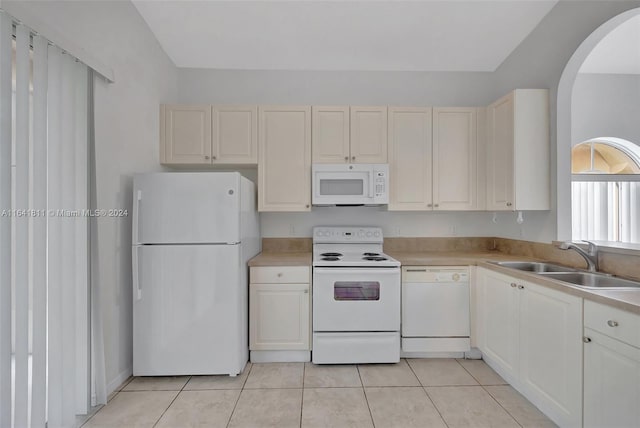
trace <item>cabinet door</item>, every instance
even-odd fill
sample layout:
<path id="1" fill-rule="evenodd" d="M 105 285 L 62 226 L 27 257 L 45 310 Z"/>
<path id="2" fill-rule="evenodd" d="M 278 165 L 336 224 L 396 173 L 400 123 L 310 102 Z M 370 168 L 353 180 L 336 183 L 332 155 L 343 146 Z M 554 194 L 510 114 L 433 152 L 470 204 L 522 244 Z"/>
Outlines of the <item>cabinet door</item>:
<path id="1" fill-rule="evenodd" d="M 433 113 L 433 202 L 435 210 L 473 210 L 478 208 L 477 189 L 477 116 L 475 108 L 434 108 Z"/>
<path id="2" fill-rule="evenodd" d="M 257 106 L 213 106 L 213 115 L 212 158 L 214 164 L 257 164 Z"/>
<path id="3" fill-rule="evenodd" d="M 487 210 L 515 210 L 514 203 L 514 97 L 512 93 L 491 104 L 487 109 L 488 123 L 487 128 L 488 137 L 487 146 L 488 151 L 487 162 Z"/>
<path id="4" fill-rule="evenodd" d="M 631 346 L 586 328 L 584 335 L 592 340 L 584 345 L 584 428 L 616 427 L 623 428 L 640 426 L 640 349 Z"/>
<path id="5" fill-rule="evenodd" d="M 161 153 L 160 158 L 162 164 L 211 164 L 211 106 L 207 105 L 161 105 L 161 129 L 160 142 Z"/>
<path id="6" fill-rule="evenodd" d="M 509 381 L 516 379 L 519 362 L 519 295 L 516 283 L 509 277 L 484 269 L 478 269 L 477 297 L 478 325 L 478 345 L 488 361 L 499 373 Z"/>
<path id="7" fill-rule="evenodd" d="M 307 106 L 272 107 L 264 106 L 259 108 L 259 126 L 258 203 L 259 211 L 310 211 L 311 195 L 311 108 Z"/>
<path id="8" fill-rule="evenodd" d="M 352 163 L 387 163 L 387 107 L 360 107 L 352 106 L 350 109 L 350 154 Z"/>
<path id="9" fill-rule="evenodd" d="M 561 426 L 580 426 L 582 417 L 582 299 L 550 288 L 518 280 L 518 292 L 520 299 L 520 378 L 529 399 L 553 420 Z"/>
<path id="10" fill-rule="evenodd" d="M 309 284 L 252 284 L 250 286 L 250 350 L 310 350 L 310 301 Z"/>
<path id="11" fill-rule="evenodd" d="M 401 108 L 389 107 L 388 139 L 388 154 L 390 173 L 389 183 L 390 190 L 388 210 L 432 210 L 432 116 L 430 108 Z"/>
<path id="12" fill-rule="evenodd" d="M 349 162 L 350 158 L 350 114 L 348 106 L 314 106 L 312 109 L 312 163 L 342 163 Z"/>

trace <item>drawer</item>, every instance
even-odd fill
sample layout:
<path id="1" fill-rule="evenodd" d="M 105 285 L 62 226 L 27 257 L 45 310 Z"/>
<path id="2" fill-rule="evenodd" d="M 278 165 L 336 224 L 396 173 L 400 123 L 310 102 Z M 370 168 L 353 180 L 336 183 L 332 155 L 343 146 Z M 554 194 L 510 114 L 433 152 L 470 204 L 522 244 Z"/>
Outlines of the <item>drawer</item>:
<path id="1" fill-rule="evenodd" d="M 310 283 L 310 268 L 307 266 L 270 266 L 266 267 L 250 267 L 250 283 Z"/>
<path id="2" fill-rule="evenodd" d="M 616 339 L 636 347 L 640 347 L 640 315 L 629 312 L 606 305 L 586 300 L 584 302 L 584 326 Z"/>

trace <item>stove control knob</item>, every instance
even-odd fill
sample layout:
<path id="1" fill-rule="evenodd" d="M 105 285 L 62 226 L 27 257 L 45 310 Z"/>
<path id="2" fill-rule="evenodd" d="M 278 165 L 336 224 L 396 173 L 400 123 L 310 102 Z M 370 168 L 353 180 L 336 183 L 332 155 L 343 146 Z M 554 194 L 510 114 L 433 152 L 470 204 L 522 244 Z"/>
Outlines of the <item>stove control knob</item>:
<path id="1" fill-rule="evenodd" d="M 364 230 L 359 230 L 358 232 L 358 236 L 361 237 L 363 237 L 365 234 Z"/>
<path id="2" fill-rule="evenodd" d="M 371 233 L 370 231 L 366 233 L 367 238 L 368 237 L 371 237 L 372 235 L 372 231 Z"/>
<path id="3" fill-rule="evenodd" d="M 380 232 L 378 231 L 377 230 L 374 234 L 375 237 L 379 237 L 380 236 Z"/>
<path id="4" fill-rule="evenodd" d="M 460 279 L 460 275 L 458 273 L 454 273 L 452 276 L 453 281 L 459 281 Z"/>

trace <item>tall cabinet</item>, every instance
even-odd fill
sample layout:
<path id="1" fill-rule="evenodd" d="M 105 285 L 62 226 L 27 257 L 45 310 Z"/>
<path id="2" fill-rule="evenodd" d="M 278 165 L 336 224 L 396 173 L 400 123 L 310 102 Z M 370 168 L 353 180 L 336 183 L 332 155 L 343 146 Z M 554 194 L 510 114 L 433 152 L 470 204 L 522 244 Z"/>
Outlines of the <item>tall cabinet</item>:
<path id="1" fill-rule="evenodd" d="M 487 109 L 487 209 L 495 211 L 536 210 L 550 210 L 549 147 L 549 104 L 548 89 L 517 89 L 491 104 Z"/>
<path id="2" fill-rule="evenodd" d="M 258 204 L 259 211 L 310 211 L 311 205 L 311 106 L 260 106 L 259 111 Z"/>

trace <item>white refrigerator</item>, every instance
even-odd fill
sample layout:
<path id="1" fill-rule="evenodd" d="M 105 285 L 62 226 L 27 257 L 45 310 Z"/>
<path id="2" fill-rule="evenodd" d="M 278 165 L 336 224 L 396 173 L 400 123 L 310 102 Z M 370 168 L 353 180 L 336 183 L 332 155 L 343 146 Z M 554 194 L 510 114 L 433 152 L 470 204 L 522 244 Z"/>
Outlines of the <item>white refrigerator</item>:
<path id="1" fill-rule="evenodd" d="M 241 373 L 248 359 L 248 260 L 260 251 L 259 225 L 254 184 L 236 172 L 197 173 L 155 173 L 134 175 L 133 191 L 132 259 L 133 281 L 133 375 L 142 376 L 221 374 L 236 375 Z"/>

